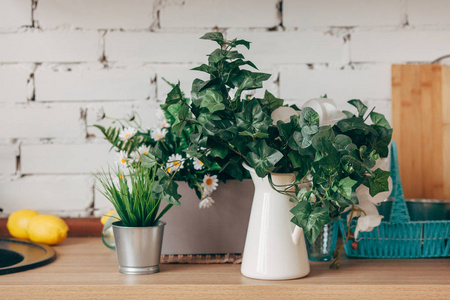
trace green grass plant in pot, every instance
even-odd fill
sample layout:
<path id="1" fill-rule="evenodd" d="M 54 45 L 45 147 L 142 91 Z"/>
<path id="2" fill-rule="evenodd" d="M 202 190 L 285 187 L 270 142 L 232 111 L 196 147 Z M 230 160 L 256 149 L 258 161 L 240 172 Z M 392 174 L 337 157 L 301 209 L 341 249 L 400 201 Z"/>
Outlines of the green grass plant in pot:
<path id="1" fill-rule="evenodd" d="M 116 172 L 104 172 L 96 175 L 102 186 L 100 191 L 113 205 L 119 217 L 113 224 L 114 237 L 117 257 L 120 272 L 126 274 L 149 274 L 159 272 L 160 257 L 165 223 L 161 219 L 173 205 L 180 205 L 178 200 L 180 196 L 177 192 L 177 185 L 173 180 L 173 174 L 177 172 L 168 173 L 164 165 L 160 164 L 154 155 L 150 152 L 142 156 L 142 162 L 130 164 L 122 167 L 118 167 Z"/>
<path id="2" fill-rule="evenodd" d="M 377 160 L 387 156 L 392 130 L 384 115 L 371 111 L 359 100 L 348 101 L 357 109 L 355 113 L 338 110 L 332 100 L 324 98 L 313 99 L 307 102 L 300 108 L 295 105 L 287 106 L 284 102 L 267 91 L 262 98 L 253 97 L 252 93 L 269 78 L 270 74 L 255 72 L 256 66 L 235 49 L 240 46 L 250 47 L 250 42 L 243 40 L 225 40 L 220 32 L 212 32 L 204 35 L 201 39 L 215 41 L 220 46 L 208 55 L 208 63 L 192 69 L 210 74 L 209 80 L 194 79 L 192 86 L 190 101 L 184 100 L 178 83 L 168 95 L 164 108 L 168 111 L 175 105 L 180 108 L 177 112 L 177 121 L 173 126 L 181 130 L 185 126 L 192 126 L 191 145 L 186 151 L 192 156 L 219 165 L 221 170 L 238 179 L 242 179 L 246 168 L 250 173 L 256 187 L 243 256 L 241 271 L 245 276 L 261 279 L 291 279 L 305 276 L 310 272 L 304 238 L 304 234 L 310 242 L 314 242 L 322 228 L 347 210 L 353 210 L 352 216 L 359 215 L 364 218 L 359 230 L 369 230 L 379 223 L 380 216 L 368 216 L 360 206 L 373 206 L 371 198 L 389 190 L 389 173 L 379 168 L 374 169 Z M 369 196 L 359 200 L 356 192 L 362 186 Z"/>

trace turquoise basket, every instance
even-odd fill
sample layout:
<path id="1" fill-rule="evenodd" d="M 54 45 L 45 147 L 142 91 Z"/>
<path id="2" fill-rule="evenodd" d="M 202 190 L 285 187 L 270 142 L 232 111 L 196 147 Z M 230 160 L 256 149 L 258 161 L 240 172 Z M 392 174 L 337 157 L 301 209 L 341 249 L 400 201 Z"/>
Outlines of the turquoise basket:
<path id="1" fill-rule="evenodd" d="M 348 257 L 371 258 L 421 258 L 444 257 L 450 257 L 450 220 L 434 221 L 410 221 L 410 217 L 408 211 L 399 174 L 397 151 L 394 141 L 391 146 L 391 175 L 393 182 L 393 190 L 390 197 L 393 199 L 390 217 L 389 221 L 382 221 L 380 225 L 370 232 L 360 232 L 358 236 L 358 247 L 355 251 L 351 246 L 352 238 L 345 244 L 344 248 Z M 340 218 L 340 228 L 344 237 L 347 232 L 347 222 L 346 218 Z M 352 231 L 354 232 L 356 225 L 356 220 L 353 220 L 351 224 Z"/>

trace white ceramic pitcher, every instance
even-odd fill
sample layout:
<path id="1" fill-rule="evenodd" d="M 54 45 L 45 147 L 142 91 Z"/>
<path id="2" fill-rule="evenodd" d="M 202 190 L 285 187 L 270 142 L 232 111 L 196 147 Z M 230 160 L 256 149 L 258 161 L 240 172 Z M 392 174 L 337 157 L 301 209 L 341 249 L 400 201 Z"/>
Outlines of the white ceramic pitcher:
<path id="1" fill-rule="evenodd" d="M 267 177 L 263 178 L 258 177 L 255 170 L 244 164 L 244 166 L 250 173 L 255 186 L 255 190 L 243 255 L 241 270 L 243 275 L 251 278 L 269 280 L 282 280 L 300 278 L 309 274 L 310 268 L 304 237 L 303 230 L 291 222 L 292 215 L 289 210 L 294 206 L 289 200 L 288 196 L 279 193 L 272 188 Z M 272 174 L 272 180 L 274 184 L 283 185 L 294 183 L 295 178 L 293 174 Z"/>

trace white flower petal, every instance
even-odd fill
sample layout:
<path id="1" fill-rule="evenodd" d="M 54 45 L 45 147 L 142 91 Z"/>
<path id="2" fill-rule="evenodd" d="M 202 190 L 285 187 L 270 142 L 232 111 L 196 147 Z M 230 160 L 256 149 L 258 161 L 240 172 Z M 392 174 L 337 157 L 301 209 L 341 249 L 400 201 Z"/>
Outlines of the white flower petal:
<path id="1" fill-rule="evenodd" d="M 119 135 L 119 138 L 124 141 L 129 140 L 136 135 L 137 131 L 135 128 L 131 127 L 123 129 Z"/>
<path id="2" fill-rule="evenodd" d="M 214 200 L 210 197 L 205 197 L 207 198 L 202 199 L 199 204 L 199 208 L 201 209 L 204 208 L 209 208 L 214 204 Z"/>
<path id="3" fill-rule="evenodd" d="M 358 218 L 357 224 L 354 235 L 355 235 L 355 239 L 357 239 L 359 232 L 368 232 L 372 231 L 375 227 L 379 226 L 383 217 L 384 216 L 374 215 L 369 215 L 365 216 L 362 216 Z"/>

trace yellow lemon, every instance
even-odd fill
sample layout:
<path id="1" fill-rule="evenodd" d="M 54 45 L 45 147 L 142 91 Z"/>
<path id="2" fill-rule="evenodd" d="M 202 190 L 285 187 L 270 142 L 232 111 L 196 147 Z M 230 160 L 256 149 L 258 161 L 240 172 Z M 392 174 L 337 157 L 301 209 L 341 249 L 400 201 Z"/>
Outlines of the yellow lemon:
<path id="1" fill-rule="evenodd" d="M 27 231 L 30 220 L 40 214 L 35 211 L 28 209 L 24 209 L 12 213 L 8 218 L 7 225 L 10 234 L 14 237 L 24 239 L 28 239 L 28 233 Z"/>
<path id="2" fill-rule="evenodd" d="M 67 236 L 69 228 L 65 221 L 60 218 L 56 216 L 50 215 L 38 215 L 29 221 L 28 232 L 29 238 L 31 241 L 51 245 L 57 244 L 63 241 Z"/>
<path id="3" fill-rule="evenodd" d="M 102 225 L 105 225 L 110 216 L 116 211 L 113 209 L 108 212 L 108 213 L 101 217 L 100 221 Z"/>

